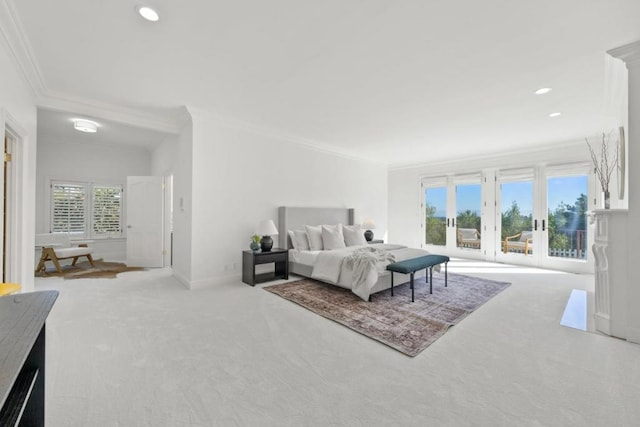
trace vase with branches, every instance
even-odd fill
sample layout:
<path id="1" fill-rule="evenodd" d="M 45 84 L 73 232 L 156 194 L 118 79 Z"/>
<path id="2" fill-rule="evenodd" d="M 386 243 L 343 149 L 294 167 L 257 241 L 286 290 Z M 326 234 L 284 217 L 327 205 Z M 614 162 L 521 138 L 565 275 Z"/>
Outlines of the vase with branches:
<path id="1" fill-rule="evenodd" d="M 600 150 L 596 151 L 590 142 L 588 138 L 585 138 L 594 166 L 594 171 L 599 182 L 604 195 L 604 209 L 610 209 L 610 197 L 609 186 L 612 174 L 616 169 L 618 162 L 618 144 L 615 145 L 615 151 L 612 158 L 611 153 L 610 134 L 606 135 L 602 132 L 602 140 Z"/>

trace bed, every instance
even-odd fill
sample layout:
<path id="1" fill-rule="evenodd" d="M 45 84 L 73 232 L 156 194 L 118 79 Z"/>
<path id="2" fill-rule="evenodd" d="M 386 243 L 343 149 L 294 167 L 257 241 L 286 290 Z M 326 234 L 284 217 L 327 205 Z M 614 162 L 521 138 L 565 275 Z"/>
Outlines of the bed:
<path id="1" fill-rule="evenodd" d="M 279 247 L 289 249 L 289 269 L 290 273 L 305 277 L 312 278 L 351 290 L 362 299 L 367 300 L 369 295 L 391 288 L 391 276 L 389 271 L 384 270 L 384 260 L 380 259 L 375 269 L 372 265 L 365 266 L 363 271 L 361 264 L 353 262 L 354 253 L 370 252 L 379 258 L 391 255 L 395 261 L 400 261 L 426 255 L 427 251 L 421 249 L 411 248 L 401 245 L 382 243 L 354 245 L 332 250 L 300 250 L 294 249 L 289 230 L 304 230 L 305 226 L 334 225 L 339 224 L 354 226 L 354 209 L 348 208 L 287 207 L 279 207 Z M 404 283 L 409 281 L 409 275 L 396 274 L 396 284 Z M 416 272 L 416 277 L 424 276 L 425 271 Z M 365 285 L 359 278 L 363 275 L 367 276 Z M 351 255 L 351 262 L 342 262 Z M 354 277 L 354 267 L 356 272 L 356 277 Z"/>

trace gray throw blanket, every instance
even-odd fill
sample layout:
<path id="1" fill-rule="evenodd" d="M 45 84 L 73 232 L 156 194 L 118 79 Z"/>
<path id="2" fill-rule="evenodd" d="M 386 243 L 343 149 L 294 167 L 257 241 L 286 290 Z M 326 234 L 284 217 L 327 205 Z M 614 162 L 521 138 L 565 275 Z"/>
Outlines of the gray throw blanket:
<path id="1" fill-rule="evenodd" d="M 396 259 L 395 255 L 383 249 L 372 247 L 366 247 L 357 250 L 348 256 L 345 260 L 352 268 L 353 273 L 352 278 L 352 292 L 364 300 L 368 300 L 371 291 L 378 279 L 379 273 L 382 273 L 388 264 L 395 262 Z"/>

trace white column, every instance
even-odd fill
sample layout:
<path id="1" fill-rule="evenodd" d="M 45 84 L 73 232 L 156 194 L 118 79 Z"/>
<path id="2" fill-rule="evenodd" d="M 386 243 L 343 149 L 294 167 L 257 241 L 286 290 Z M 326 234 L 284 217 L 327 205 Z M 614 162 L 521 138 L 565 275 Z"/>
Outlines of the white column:
<path id="1" fill-rule="evenodd" d="M 640 40 L 633 43 L 611 50 L 609 54 L 624 61 L 628 70 L 628 123 L 627 142 L 628 146 L 627 157 L 629 204 L 628 216 L 629 220 L 627 236 L 627 275 L 628 280 L 627 305 L 627 321 L 626 334 L 629 341 L 640 343 L 640 280 L 638 280 L 638 246 L 640 242 Z"/>

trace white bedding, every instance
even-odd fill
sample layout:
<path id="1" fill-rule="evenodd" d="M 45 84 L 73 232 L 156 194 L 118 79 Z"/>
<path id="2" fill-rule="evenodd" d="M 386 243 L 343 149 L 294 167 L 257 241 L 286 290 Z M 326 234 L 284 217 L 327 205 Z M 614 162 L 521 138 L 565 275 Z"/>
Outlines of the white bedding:
<path id="1" fill-rule="evenodd" d="M 368 244 L 327 251 L 290 251 L 290 260 L 302 264 L 313 266 L 312 278 L 351 290 L 363 300 L 368 300 L 371 291 L 380 275 L 387 274 L 385 268 L 388 263 L 400 261 L 429 254 L 425 250 L 407 247 L 402 245 L 388 244 Z M 378 263 L 362 262 L 344 262 L 348 257 L 353 256 L 354 252 L 362 252 L 363 249 L 374 253 L 379 259 Z"/>

